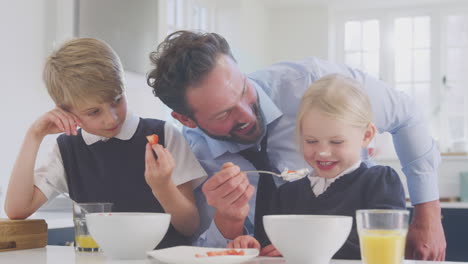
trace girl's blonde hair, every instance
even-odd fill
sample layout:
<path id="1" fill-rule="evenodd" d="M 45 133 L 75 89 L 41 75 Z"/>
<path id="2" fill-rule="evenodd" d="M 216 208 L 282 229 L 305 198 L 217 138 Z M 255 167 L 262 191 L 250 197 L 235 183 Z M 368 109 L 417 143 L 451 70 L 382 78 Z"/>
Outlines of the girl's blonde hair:
<path id="1" fill-rule="evenodd" d="M 367 127 L 373 120 L 372 109 L 369 99 L 362 89 L 360 83 L 348 77 L 337 74 L 331 74 L 323 77 L 312 84 L 303 95 L 299 108 L 296 123 L 296 136 L 300 141 L 302 128 L 302 122 L 306 114 L 312 110 L 318 110 L 333 119 L 342 121 L 356 127 L 363 128 Z"/>
<path id="2" fill-rule="evenodd" d="M 92 38 L 77 38 L 66 42 L 57 50 L 50 55 L 46 61 L 43 73 L 43 78 L 49 94 L 57 106 L 67 109 L 73 107 L 94 103 L 112 102 L 116 97 L 125 92 L 123 69 L 119 57 L 109 45 L 102 41 Z"/>

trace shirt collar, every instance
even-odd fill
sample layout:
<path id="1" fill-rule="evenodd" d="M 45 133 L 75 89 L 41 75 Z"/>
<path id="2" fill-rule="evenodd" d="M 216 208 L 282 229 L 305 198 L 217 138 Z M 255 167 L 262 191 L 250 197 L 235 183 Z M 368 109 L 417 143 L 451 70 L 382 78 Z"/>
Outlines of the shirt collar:
<path id="1" fill-rule="evenodd" d="M 256 145 L 259 146 L 262 139 L 266 132 L 265 130 L 264 135 L 255 143 L 251 144 L 243 144 L 214 139 L 210 137 L 198 128 L 196 128 L 200 134 L 204 136 L 206 140 L 209 149 L 214 158 L 216 158 L 227 152 L 236 153 L 248 148 L 252 147 Z M 254 80 L 250 79 L 254 86 L 257 92 L 259 98 L 260 106 L 263 112 L 265 120 L 267 126 L 275 120 L 283 115 L 281 111 L 264 91 Z"/>
<path id="2" fill-rule="evenodd" d="M 138 116 L 130 112 L 128 112 L 125 120 L 122 126 L 122 127 L 121 131 L 114 137 L 123 140 L 128 140 L 132 138 L 136 131 L 140 120 Z M 89 145 L 93 144 L 99 141 L 106 141 L 110 139 L 108 138 L 88 133 L 88 132 L 82 129 L 82 136 L 86 144 Z"/>
<path id="3" fill-rule="evenodd" d="M 350 167 L 346 169 L 335 177 L 330 179 L 326 178 L 320 177 L 314 171 L 308 175 L 308 177 L 311 183 L 311 186 L 312 190 L 317 197 L 326 191 L 331 184 L 344 175 L 347 174 L 351 173 L 360 167 L 361 161 L 360 159 L 359 161 L 354 164 Z"/>

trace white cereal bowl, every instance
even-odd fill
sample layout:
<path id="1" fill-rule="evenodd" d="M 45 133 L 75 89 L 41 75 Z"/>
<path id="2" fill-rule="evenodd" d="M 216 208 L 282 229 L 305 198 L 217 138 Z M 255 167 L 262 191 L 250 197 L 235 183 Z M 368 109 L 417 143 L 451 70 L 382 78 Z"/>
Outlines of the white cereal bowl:
<path id="1" fill-rule="evenodd" d="M 339 250 L 346 240 L 349 235 L 352 225 L 353 219 L 349 216 L 321 215 L 266 215 L 263 219 L 265 230 L 272 244 L 276 247 L 289 264 L 328 264 L 335 253 Z"/>
<path id="2" fill-rule="evenodd" d="M 163 213 L 125 213 L 114 212 L 110 213 L 94 213 L 86 214 L 86 222 L 91 235 L 103 251 L 106 256 L 117 259 L 141 259 L 146 258 L 146 252 L 154 249 L 159 243 L 167 232 L 170 222 L 170 215 Z"/>

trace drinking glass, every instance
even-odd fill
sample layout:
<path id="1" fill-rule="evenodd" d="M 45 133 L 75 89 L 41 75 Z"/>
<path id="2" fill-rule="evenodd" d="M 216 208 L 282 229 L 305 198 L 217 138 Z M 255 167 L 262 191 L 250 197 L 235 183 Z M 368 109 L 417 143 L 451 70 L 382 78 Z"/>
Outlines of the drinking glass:
<path id="1" fill-rule="evenodd" d="M 86 213 L 111 212 L 112 207 L 112 203 L 73 203 L 73 218 L 75 234 L 75 251 L 89 251 L 91 252 L 96 251 L 100 251 L 98 245 L 91 236 L 88 230 L 85 217 Z"/>
<path id="2" fill-rule="evenodd" d="M 409 218 L 409 210 L 383 210 L 377 209 L 375 210 L 357 210 L 356 215 L 357 228 L 360 242 L 361 257 L 364 264 L 399 264 L 403 263 L 405 248 L 406 237 L 408 228 Z"/>

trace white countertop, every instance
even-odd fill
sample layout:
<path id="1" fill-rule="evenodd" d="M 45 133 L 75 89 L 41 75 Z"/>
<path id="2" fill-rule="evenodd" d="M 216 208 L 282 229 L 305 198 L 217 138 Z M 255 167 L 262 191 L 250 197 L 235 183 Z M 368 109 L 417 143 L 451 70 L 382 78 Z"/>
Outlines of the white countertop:
<path id="1" fill-rule="evenodd" d="M 73 216 L 71 210 L 67 212 L 58 211 L 54 212 L 55 211 L 40 211 L 36 212 L 29 217 L 28 219 L 44 219 L 48 225 L 48 229 L 68 228 L 74 226 L 73 221 Z"/>
<path id="2" fill-rule="evenodd" d="M 440 205 L 442 209 L 450 208 L 455 209 L 467 209 L 468 207 L 468 202 L 440 202 Z M 407 208 L 411 208 L 414 206 L 409 202 L 407 202 L 406 205 Z"/>
<path id="3" fill-rule="evenodd" d="M 73 227 L 73 218 L 72 214 L 71 209 L 64 211 L 39 211 L 35 213 L 28 218 L 33 219 L 44 219 L 47 223 L 49 229 L 66 228 Z M 442 208 L 464 209 L 468 209 L 468 202 L 441 202 L 440 204 Z M 412 207 L 411 203 L 407 203 L 407 207 Z"/>
<path id="4" fill-rule="evenodd" d="M 48 246 L 45 248 L 0 252 L 0 263 L 17 264 L 31 263 L 40 264 L 79 264 L 83 263 L 96 264 L 104 263 L 109 264 L 158 264 L 158 261 L 150 258 L 139 260 L 115 260 L 106 258 L 102 253 L 75 252 L 73 247 L 61 246 Z M 272 258 L 258 257 L 245 263 L 246 264 L 283 264 L 287 262 L 282 258 Z M 463 263 L 461 262 L 441 262 L 405 260 L 405 264 L 436 264 Z M 358 260 L 332 260 L 330 264 L 359 264 L 362 262 Z"/>
<path id="5" fill-rule="evenodd" d="M 44 205 L 37 211 L 30 216 L 29 219 L 44 219 L 47 223 L 49 229 L 69 228 L 74 226 L 73 221 L 72 205 L 72 201 L 68 198 L 64 196 L 59 196 L 49 201 Z"/>
<path id="6" fill-rule="evenodd" d="M 441 202 L 440 204 L 441 208 L 451 208 L 464 209 L 468 208 L 468 202 Z"/>

